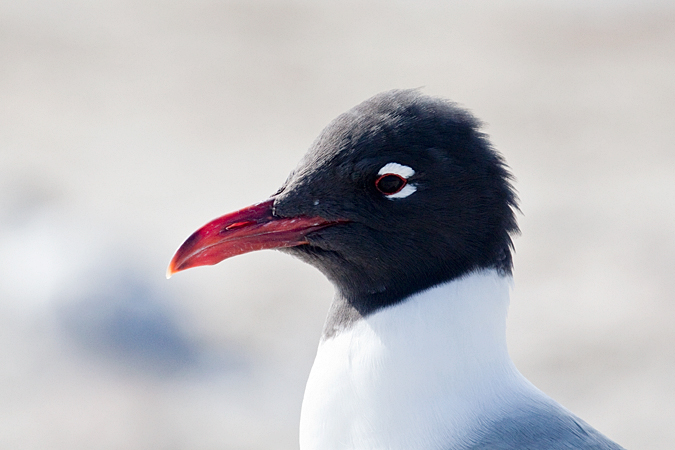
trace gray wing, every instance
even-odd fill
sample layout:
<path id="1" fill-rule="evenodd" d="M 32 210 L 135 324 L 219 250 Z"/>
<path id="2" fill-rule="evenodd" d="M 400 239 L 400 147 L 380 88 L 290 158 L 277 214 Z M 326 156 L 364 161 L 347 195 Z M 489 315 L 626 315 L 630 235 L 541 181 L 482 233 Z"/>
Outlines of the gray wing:
<path id="1" fill-rule="evenodd" d="M 491 420 L 473 434 L 472 444 L 466 450 L 568 450 L 572 449 L 595 450 L 626 450 L 613 442 L 582 420 L 572 414 L 561 406 L 554 403 L 533 402 L 527 405 L 520 405 L 509 411 L 504 411 L 500 419 Z"/>

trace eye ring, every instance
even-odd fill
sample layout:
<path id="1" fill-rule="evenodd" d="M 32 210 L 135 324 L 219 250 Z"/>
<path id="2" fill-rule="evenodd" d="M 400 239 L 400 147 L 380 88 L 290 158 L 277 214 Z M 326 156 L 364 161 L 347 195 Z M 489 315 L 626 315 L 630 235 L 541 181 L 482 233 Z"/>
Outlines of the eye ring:
<path id="1" fill-rule="evenodd" d="M 385 173 L 378 177 L 375 182 L 375 186 L 379 192 L 387 196 L 390 196 L 399 193 L 408 183 L 407 179 L 402 176 L 398 174 L 392 173 Z"/>

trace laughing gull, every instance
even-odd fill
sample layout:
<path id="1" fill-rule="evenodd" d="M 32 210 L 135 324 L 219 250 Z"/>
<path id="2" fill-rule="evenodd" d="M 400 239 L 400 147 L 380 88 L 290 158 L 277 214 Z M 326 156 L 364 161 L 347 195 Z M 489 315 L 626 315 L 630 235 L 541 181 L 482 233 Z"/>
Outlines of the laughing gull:
<path id="1" fill-rule="evenodd" d="M 506 346 L 506 319 L 512 275 L 512 235 L 518 232 L 515 216 L 517 200 L 505 162 L 493 148 L 472 115 L 449 101 L 426 96 L 415 90 L 398 90 L 378 94 L 343 114 L 327 126 L 281 188 L 268 200 L 214 220 L 191 235 L 174 255 L 167 275 L 196 266 L 214 264 L 233 256 L 261 249 L 280 249 L 318 268 L 334 284 L 335 292 L 305 392 L 300 421 L 300 448 L 304 450 L 449 450 L 576 449 L 621 450 L 617 445 L 533 386 L 513 365 Z"/>

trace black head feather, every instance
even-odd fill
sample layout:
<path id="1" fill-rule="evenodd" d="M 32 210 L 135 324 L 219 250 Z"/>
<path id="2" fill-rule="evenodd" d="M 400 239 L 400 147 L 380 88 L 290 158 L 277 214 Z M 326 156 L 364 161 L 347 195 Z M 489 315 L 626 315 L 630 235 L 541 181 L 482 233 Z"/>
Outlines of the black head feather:
<path id="1" fill-rule="evenodd" d="M 337 286 L 337 299 L 333 306 L 333 322 L 344 322 L 395 303 L 414 293 L 482 268 L 494 268 L 507 275 L 512 269 L 512 235 L 518 231 L 515 215 L 517 201 L 506 164 L 479 129 L 480 124 L 471 114 L 448 101 L 423 95 L 415 90 L 397 90 L 379 94 L 339 116 L 325 128 L 275 198 L 274 214 L 285 218 L 302 215 L 349 221 L 323 229 L 306 236 L 310 244 L 283 249 L 318 268 Z M 389 162 L 412 168 L 415 172 L 406 181 L 417 190 L 405 198 L 389 198 L 376 187 L 379 171 Z"/>

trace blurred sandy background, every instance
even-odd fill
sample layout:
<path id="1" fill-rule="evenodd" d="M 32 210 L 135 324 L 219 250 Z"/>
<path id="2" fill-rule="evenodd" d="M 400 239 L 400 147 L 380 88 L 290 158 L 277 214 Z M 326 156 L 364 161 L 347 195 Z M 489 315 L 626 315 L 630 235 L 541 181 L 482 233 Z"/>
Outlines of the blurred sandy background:
<path id="1" fill-rule="evenodd" d="M 164 271 L 174 250 L 194 229 L 216 216 L 263 199 L 275 191 L 324 125 L 343 111 L 381 90 L 424 86 L 425 92 L 453 99 L 474 111 L 514 170 L 522 204 L 509 332 L 510 350 L 519 368 L 540 388 L 629 449 L 673 449 L 675 437 L 675 4 L 637 1 L 507 3 L 276 1 L 28 1 L 0 1 L 0 449 L 295 449 L 301 397 L 333 289 L 317 271 L 275 251 L 250 254 L 164 280 Z"/>

